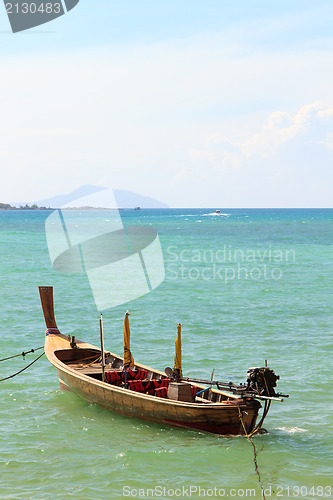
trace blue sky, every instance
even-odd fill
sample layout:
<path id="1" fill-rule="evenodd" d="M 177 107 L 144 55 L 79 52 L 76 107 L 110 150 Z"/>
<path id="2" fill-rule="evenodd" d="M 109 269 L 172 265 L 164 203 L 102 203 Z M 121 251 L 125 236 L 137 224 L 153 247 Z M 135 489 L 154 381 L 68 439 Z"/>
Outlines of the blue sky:
<path id="1" fill-rule="evenodd" d="M 0 185 L 0 201 L 34 200 L 68 192 L 86 183 L 129 190 L 160 199 L 174 207 L 331 207 L 333 178 L 333 38 L 332 33 L 333 5 L 332 1 L 274 0 L 137 1 L 81 0 L 73 10 L 54 21 L 29 31 L 12 35 L 4 7 L 0 17 L 0 130 L 0 163 L 3 181 Z"/>

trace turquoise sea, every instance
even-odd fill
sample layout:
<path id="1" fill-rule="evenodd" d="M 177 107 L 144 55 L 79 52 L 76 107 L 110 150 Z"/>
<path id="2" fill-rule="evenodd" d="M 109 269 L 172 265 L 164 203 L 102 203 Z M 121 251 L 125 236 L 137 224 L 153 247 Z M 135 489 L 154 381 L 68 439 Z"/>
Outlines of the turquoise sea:
<path id="1" fill-rule="evenodd" d="M 245 382 L 248 367 L 268 364 L 280 377 L 278 389 L 291 397 L 273 404 L 264 425 L 269 433 L 254 437 L 259 471 L 266 498 L 299 498 L 308 499 L 333 498 L 332 461 L 333 437 L 332 399 L 333 307 L 333 209 L 270 210 L 230 209 L 216 207 L 211 209 L 125 210 L 121 212 L 123 223 L 148 225 L 158 230 L 164 257 L 166 276 L 162 284 L 149 294 L 103 312 L 106 349 L 122 354 L 123 314 L 130 310 L 131 346 L 135 361 L 162 369 L 173 364 L 177 322 L 182 322 L 183 368 L 185 375 L 209 378 L 215 368 L 214 378 L 225 381 Z M 263 498 L 254 464 L 252 444 L 244 437 L 226 437 L 166 427 L 118 416 L 86 403 L 74 394 L 60 391 L 55 370 L 44 356 L 27 370 L 14 378 L 1 382 L 1 455 L 0 498 L 9 500 L 157 498 Z M 99 344 L 99 314 L 86 276 L 60 273 L 52 269 L 43 225 L 50 211 L 1 211 L 0 359 L 43 345 L 45 326 L 39 301 L 38 285 L 53 285 L 57 323 L 62 332 Z M 0 379 L 21 370 L 43 351 L 0 362 Z M 102 221 L 110 217 L 107 210 L 88 212 L 91 220 Z M 216 208 L 221 209 L 221 215 L 214 215 Z"/>

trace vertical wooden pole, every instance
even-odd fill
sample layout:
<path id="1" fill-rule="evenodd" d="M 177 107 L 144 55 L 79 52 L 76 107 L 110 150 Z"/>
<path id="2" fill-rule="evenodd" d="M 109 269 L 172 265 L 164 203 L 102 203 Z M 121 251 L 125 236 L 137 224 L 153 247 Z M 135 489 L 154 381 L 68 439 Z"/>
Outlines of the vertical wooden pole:
<path id="1" fill-rule="evenodd" d="M 101 347 L 101 351 L 102 363 L 101 361 L 102 369 L 102 380 L 104 383 L 105 379 L 105 363 L 104 344 L 103 326 L 103 322 L 102 313 L 100 316 L 100 335 Z"/>
<path id="2" fill-rule="evenodd" d="M 208 396 L 208 400 L 211 400 L 212 388 L 212 384 L 211 384 L 209 389 Z M 215 368 L 214 368 L 211 375 L 211 383 L 213 380 L 214 374 Z"/>

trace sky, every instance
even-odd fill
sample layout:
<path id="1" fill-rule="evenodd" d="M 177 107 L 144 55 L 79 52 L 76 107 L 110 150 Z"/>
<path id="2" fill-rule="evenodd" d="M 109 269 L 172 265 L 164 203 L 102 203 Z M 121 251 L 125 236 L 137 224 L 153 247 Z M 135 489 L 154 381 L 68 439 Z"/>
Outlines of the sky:
<path id="1" fill-rule="evenodd" d="M 250 207 L 332 207 L 333 165 L 333 2 L 298 0 L 167 0 L 80 0 L 77 6 L 65 15 L 37 28 L 12 34 L 4 6 L 0 12 L 0 202 L 33 201 L 68 192 L 87 184 L 129 190 L 158 199 L 172 207 Z"/>

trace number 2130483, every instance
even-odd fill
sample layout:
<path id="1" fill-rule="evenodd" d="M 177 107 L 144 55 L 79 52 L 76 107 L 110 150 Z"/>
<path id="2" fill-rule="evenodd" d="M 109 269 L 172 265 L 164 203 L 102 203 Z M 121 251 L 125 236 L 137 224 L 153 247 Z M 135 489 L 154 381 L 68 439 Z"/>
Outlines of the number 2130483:
<path id="1" fill-rule="evenodd" d="M 322 498 L 332 498 L 332 490 L 331 486 L 313 486 L 309 487 L 305 486 L 293 486 L 295 487 L 278 486 L 276 489 L 276 496 L 281 498 L 292 497 L 307 497 L 311 496 L 315 499 Z"/>
<path id="2" fill-rule="evenodd" d="M 31 14 L 40 13 L 53 14 L 51 13 L 57 14 L 61 13 L 61 4 L 59 3 L 44 2 L 36 4 L 35 2 L 30 2 L 32 3 L 25 2 L 21 4 L 17 3 L 7 2 L 5 5 L 7 14 Z"/>

